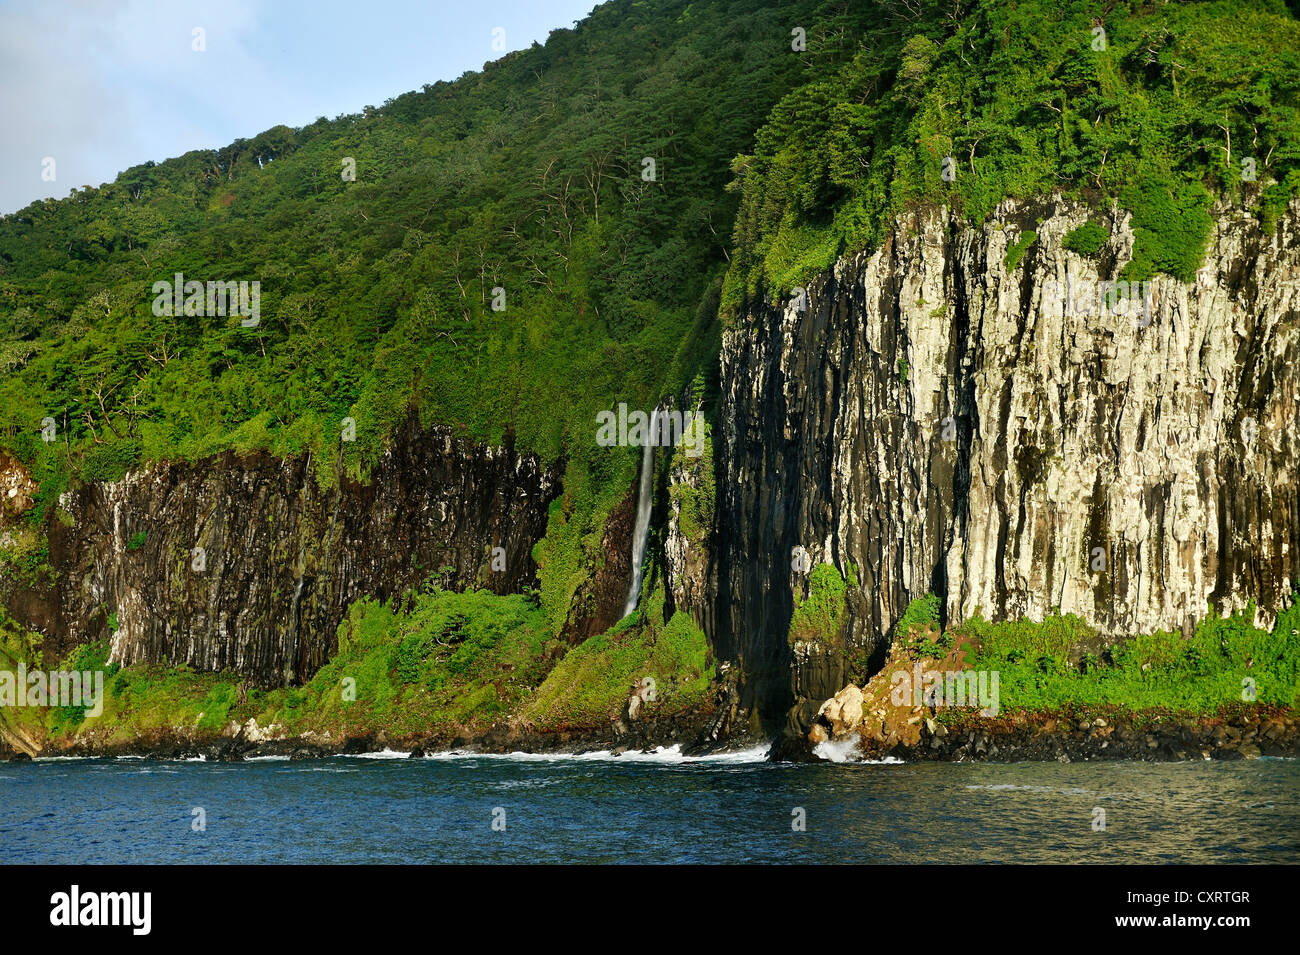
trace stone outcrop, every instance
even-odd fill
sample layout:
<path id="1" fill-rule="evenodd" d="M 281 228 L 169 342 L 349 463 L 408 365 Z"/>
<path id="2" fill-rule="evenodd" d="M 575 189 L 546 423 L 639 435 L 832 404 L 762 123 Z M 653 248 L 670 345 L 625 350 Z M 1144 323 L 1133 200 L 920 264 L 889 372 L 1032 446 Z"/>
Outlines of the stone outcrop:
<path id="1" fill-rule="evenodd" d="M 818 705 L 848 682 L 843 661 L 849 651 L 880 661 L 891 629 L 911 600 L 930 592 L 940 595 L 945 625 L 971 617 L 1040 619 L 1055 609 L 1080 615 L 1106 634 L 1189 628 L 1213 603 L 1222 611 L 1256 600 L 1258 621 L 1266 626 L 1300 579 L 1300 498 L 1297 420 L 1300 406 L 1300 209 L 1294 207 L 1269 237 L 1246 215 L 1221 209 L 1201 267 L 1191 283 L 1158 276 L 1145 291 L 1149 310 L 1067 306 L 1058 288 L 1089 289 L 1116 278 L 1131 256 L 1134 236 L 1128 216 L 1055 200 L 1004 203 L 978 228 L 940 209 L 907 216 L 877 250 L 849 257 L 787 302 L 754 305 L 723 335 L 721 432 L 714 436 L 719 493 L 715 640 L 720 658 L 737 661 L 744 675 L 744 699 L 772 726 L 806 734 Z M 817 562 L 856 568 L 846 647 L 793 647 L 786 640 L 795 594 L 805 583 L 790 561 L 797 545 Z M 1065 236 L 1090 218 L 1104 220 L 1111 238 L 1098 255 L 1086 258 L 1065 249 Z M 1019 262 L 1006 254 L 1023 232 L 1038 234 Z"/>
<path id="2" fill-rule="evenodd" d="M 864 699 L 862 691 L 855 685 L 851 684 L 823 703 L 817 714 L 818 723 L 814 725 L 814 731 L 824 726 L 827 732 L 820 741 L 829 738 L 840 738 L 857 728 L 862 722 L 864 710 Z"/>

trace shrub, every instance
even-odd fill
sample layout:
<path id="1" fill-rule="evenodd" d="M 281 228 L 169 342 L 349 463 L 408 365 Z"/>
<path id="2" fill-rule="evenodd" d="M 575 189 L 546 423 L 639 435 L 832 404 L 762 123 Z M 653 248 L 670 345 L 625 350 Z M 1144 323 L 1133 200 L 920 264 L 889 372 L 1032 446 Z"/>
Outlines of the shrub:
<path id="1" fill-rule="evenodd" d="M 1109 233 L 1104 227 L 1095 222 L 1090 220 L 1067 234 L 1063 242 L 1065 248 L 1082 256 L 1091 257 L 1100 251 L 1105 245 L 1109 238 Z"/>
<path id="2" fill-rule="evenodd" d="M 931 625 L 937 625 L 939 621 L 940 601 L 937 595 L 928 593 L 923 596 L 912 600 L 895 627 L 894 640 L 905 640 L 910 636 L 911 630 L 915 628 L 923 630 Z"/>

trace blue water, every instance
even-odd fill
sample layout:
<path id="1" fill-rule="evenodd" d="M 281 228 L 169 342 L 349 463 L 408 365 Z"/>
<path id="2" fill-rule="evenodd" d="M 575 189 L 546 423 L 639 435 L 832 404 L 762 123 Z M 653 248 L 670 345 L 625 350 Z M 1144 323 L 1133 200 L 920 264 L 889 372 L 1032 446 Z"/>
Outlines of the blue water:
<path id="1" fill-rule="evenodd" d="M 5 862 L 43 863 L 700 862 L 1143 862 L 1300 862 L 1300 760 L 1174 763 L 860 764 L 777 765 L 749 753 L 699 760 L 660 756 L 365 758 L 219 763 L 136 760 L 41 760 L 26 764 L 0 764 L 0 841 Z M 206 831 L 193 831 L 196 806 L 205 810 Z M 1105 809 L 1105 831 L 1094 831 L 1095 808 Z M 801 808 L 806 831 L 793 830 Z"/>

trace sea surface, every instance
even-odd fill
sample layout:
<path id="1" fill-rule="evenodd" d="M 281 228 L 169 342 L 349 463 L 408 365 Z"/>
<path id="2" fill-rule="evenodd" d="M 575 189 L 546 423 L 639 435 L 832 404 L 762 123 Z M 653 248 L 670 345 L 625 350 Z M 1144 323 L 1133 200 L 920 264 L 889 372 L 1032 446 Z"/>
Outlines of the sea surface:
<path id="1" fill-rule="evenodd" d="M 940 863 L 952 862 L 1141 863 L 1300 863 L 1300 760 L 1166 763 L 768 763 L 761 749 L 690 760 L 669 749 L 651 754 L 556 756 L 435 755 L 411 760 L 396 752 L 303 761 L 270 758 L 238 763 L 133 759 L 49 759 L 0 766 L 0 846 L 6 863 L 429 863 L 452 862 L 705 863 Z"/>

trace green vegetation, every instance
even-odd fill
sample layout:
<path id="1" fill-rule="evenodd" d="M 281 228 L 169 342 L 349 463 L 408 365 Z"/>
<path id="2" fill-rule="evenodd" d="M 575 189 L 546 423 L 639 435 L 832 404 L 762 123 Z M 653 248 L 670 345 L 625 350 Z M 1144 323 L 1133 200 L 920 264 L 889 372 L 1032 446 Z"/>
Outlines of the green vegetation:
<path id="1" fill-rule="evenodd" d="M 809 578 L 807 598 L 796 593 L 795 604 L 789 626 L 788 638 L 791 644 L 798 642 L 812 642 L 833 646 L 843 643 L 848 619 L 847 598 L 849 587 L 858 588 L 857 567 L 850 562 L 847 578 L 832 564 L 820 563 L 813 567 Z"/>
<path id="2" fill-rule="evenodd" d="M 1048 616 L 1042 623 L 1023 621 L 990 624 L 977 617 L 956 629 L 956 635 L 976 638 L 972 668 L 999 671 L 1002 708 L 1053 710 L 1068 706 L 1119 706 L 1134 710 L 1162 708 L 1183 712 L 1210 712 L 1229 704 L 1247 702 L 1296 706 L 1300 697 L 1300 594 L 1269 631 L 1253 627 L 1254 606 L 1222 618 L 1211 610 L 1190 639 L 1168 631 L 1134 636 L 1108 648 L 1084 621 L 1072 614 Z M 1253 681 L 1255 700 L 1243 696 L 1247 679 Z"/>
<path id="3" fill-rule="evenodd" d="M 276 723 L 292 734 L 308 730 L 355 735 L 382 730 L 395 737 L 482 728 L 511 712 L 545 678 L 548 658 L 559 649 L 547 634 L 542 613 L 524 595 L 498 596 L 485 591 L 460 593 L 429 589 L 417 596 L 408 612 L 399 613 L 392 605 L 363 600 L 353 605 L 339 631 L 339 653 L 305 686 L 266 694 L 258 720 L 261 725 Z"/>
<path id="4" fill-rule="evenodd" d="M 55 572 L 49 561 L 48 542 L 44 535 L 29 527 L 18 527 L 8 532 L 9 540 L 7 546 L 0 547 L 0 569 L 28 587 L 37 588 L 47 585 L 54 580 Z"/>
<path id="5" fill-rule="evenodd" d="M 934 593 L 928 593 L 923 596 L 912 600 L 895 627 L 894 639 L 901 642 L 910 639 L 913 628 L 925 631 L 932 626 L 938 627 L 940 606 L 939 598 Z"/>
<path id="6" fill-rule="evenodd" d="M 1070 231 L 1063 240 L 1063 244 L 1066 249 L 1086 257 L 1090 257 L 1096 254 L 1102 249 L 1109 239 L 1107 228 L 1091 220 Z"/>
<path id="7" fill-rule="evenodd" d="M 684 469 L 692 474 L 695 482 L 694 486 L 681 482 L 671 485 L 670 491 L 674 502 L 680 509 L 680 529 L 687 539 L 695 543 L 702 542 L 713 529 L 717 490 L 714 471 L 713 448 L 709 427 L 706 422 L 702 427 L 704 435 L 702 450 L 698 457 L 692 457 L 682 445 L 673 450 L 672 467 Z"/>
<path id="8" fill-rule="evenodd" d="M 102 716 L 86 718 L 82 708 L 50 708 L 44 715 L 44 729 L 54 741 L 69 740 L 80 731 L 107 743 L 148 739 L 163 731 L 211 738 L 234 722 L 256 719 L 263 728 L 276 723 L 285 733 L 328 732 L 335 737 L 382 732 L 398 738 L 481 728 L 512 711 L 539 685 L 563 647 L 545 635 L 541 612 L 524 596 L 499 596 L 484 592 L 452 593 L 431 588 L 413 597 L 406 611 L 365 599 L 354 604 L 339 631 L 339 652 L 306 686 L 267 690 L 250 687 L 235 673 L 197 673 L 185 666 L 107 665 L 108 643 L 78 645 L 59 668 L 105 671 L 105 698 Z M 7 648 L 18 637 L 0 626 Z"/>
<path id="9" fill-rule="evenodd" d="M 207 738 L 251 718 L 288 734 L 329 733 L 334 738 L 383 732 L 391 739 L 439 737 L 446 739 L 511 718 L 537 730 L 559 731 L 604 726 L 621 715 L 635 681 L 653 678 L 656 698 L 644 704 L 643 717 L 666 716 L 706 706 L 715 669 L 704 635 L 683 612 L 664 622 L 664 595 L 661 584 L 648 594 L 639 613 L 572 649 L 546 635 L 543 613 L 525 597 L 429 590 L 413 596 L 408 610 L 363 599 L 354 605 L 339 631 L 340 651 L 306 686 L 269 690 L 250 688 L 234 673 L 196 673 L 188 667 L 108 665 L 108 643 L 78 645 L 57 667 L 106 672 L 103 715 L 87 719 L 82 708 L 3 708 L 0 730 L 48 736 L 55 745 L 82 733 L 106 743 L 137 741 L 168 733 Z M 1247 702 L 1294 707 L 1300 704 L 1300 593 L 1268 632 L 1250 625 L 1254 606 L 1222 618 L 1211 612 L 1190 639 L 1168 632 L 1138 635 L 1108 646 L 1080 617 L 1050 614 L 1044 621 L 987 622 L 979 616 L 938 635 L 938 597 L 928 594 L 911 602 L 894 633 L 917 656 L 942 660 L 959 642 L 967 647 L 963 666 L 998 671 L 1001 709 L 1052 712 L 1076 707 L 1205 714 Z M 830 564 L 818 564 L 810 578 L 810 595 L 797 605 L 790 638 L 832 643 L 843 633 L 848 582 L 856 583 L 856 567 L 847 580 Z M 42 666 L 39 638 L 0 615 L 0 667 Z M 1243 695 L 1248 678 L 1256 698 Z"/>
<path id="10" fill-rule="evenodd" d="M 795 89 L 776 106 L 751 151 L 732 163 L 742 200 L 736 227 L 736 250 L 724 294 L 724 308 L 733 315 L 750 295 L 780 295 L 849 251 L 877 246 L 895 215 L 943 203 L 978 225 L 1006 198 L 1030 198 L 1058 190 L 1099 205 L 1116 199 L 1132 213 L 1137 246 L 1123 277 L 1141 280 L 1158 271 L 1190 280 L 1208 239 L 1211 196 L 1222 195 L 1255 208 L 1267 229 L 1300 183 L 1300 25 L 1282 0 L 1224 0 L 1189 3 L 1082 0 L 1032 0 L 1012 4 L 983 0 L 954 7 L 938 0 L 882 5 L 882 16 L 854 38 L 845 62 Z"/>
<path id="11" fill-rule="evenodd" d="M 262 448 L 284 455 L 310 450 L 327 482 L 338 452 L 350 473 L 363 476 L 398 423 L 410 413 L 473 438 L 497 443 L 512 431 L 520 446 L 553 458 L 565 454 L 598 471 L 612 453 L 593 442 L 595 412 L 623 399 L 643 408 L 710 368 L 716 356 L 716 306 L 737 198 L 726 191 L 730 158 L 748 148 L 772 104 L 803 80 L 808 61 L 789 50 L 789 23 L 805 23 L 814 46 L 848 23 L 826 0 L 792 0 L 759 10 L 741 0 L 654 3 L 615 0 L 578 25 L 462 77 L 300 129 L 277 127 L 224 148 L 130 168 L 114 181 L 0 217 L 0 436 L 52 494 L 74 480 L 112 479 L 142 461 Z M 234 316 L 156 316 L 152 285 L 177 273 L 193 280 L 260 280 L 260 322 L 248 329 Z M 46 445 L 37 430 L 46 415 L 57 423 L 57 441 Z M 340 444 L 340 421 L 356 420 L 356 441 Z M 356 181 L 341 176 L 348 158 L 356 161 Z"/>
<path id="12" fill-rule="evenodd" d="M 645 597 L 638 615 L 629 616 L 607 632 L 591 638 L 567 654 L 521 711 L 521 720 L 537 729 L 552 730 L 604 725 L 620 717 L 636 682 L 649 677 L 654 681 L 654 700 L 644 703 L 641 719 L 669 715 L 700 706 L 707 701 L 709 685 L 716 674 L 704 635 L 685 612 L 676 612 L 665 625 L 663 618 L 664 593 L 661 586 Z"/>
<path id="13" fill-rule="evenodd" d="M 0 605 L 0 670 L 15 671 L 19 664 L 23 664 L 29 669 L 39 669 L 42 665 L 42 655 L 39 635 L 31 632 L 9 617 Z M 39 739 L 43 730 L 44 713 L 40 709 L 33 707 L 0 706 L 0 738 L 8 742 L 14 738 L 33 741 Z"/>
<path id="14" fill-rule="evenodd" d="M 1008 247 L 1004 257 L 1004 265 L 1008 273 L 1014 272 L 1028 249 L 1037 239 L 1037 233 L 1033 231 L 1021 231 L 1017 241 Z"/>
<path id="15" fill-rule="evenodd" d="M 83 708 L 24 709 L 17 713 L 58 743 L 82 733 L 106 743 L 148 739 L 164 731 L 209 739 L 232 724 L 252 720 L 290 735 L 329 733 L 333 739 L 384 732 L 391 739 L 438 737 L 448 739 L 517 716 L 536 729 L 600 728 L 620 716 L 634 681 L 650 676 L 656 683 L 655 699 L 644 704 L 646 716 L 669 715 L 704 704 L 715 672 L 704 635 L 683 612 L 663 624 L 663 589 L 648 595 L 641 614 L 571 649 L 547 635 L 543 613 L 524 596 L 499 596 L 484 592 L 455 593 L 431 588 L 413 596 L 406 610 L 364 599 L 354 604 L 339 631 L 339 652 L 306 686 L 267 690 L 251 688 L 233 673 L 197 673 L 187 667 L 107 665 L 108 643 L 78 645 L 59 666 L 106 673 L 103 715 L 86 719 Z M 36 638 L 0 620 L 0 658 L 39 661 Z"/>

